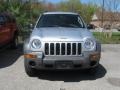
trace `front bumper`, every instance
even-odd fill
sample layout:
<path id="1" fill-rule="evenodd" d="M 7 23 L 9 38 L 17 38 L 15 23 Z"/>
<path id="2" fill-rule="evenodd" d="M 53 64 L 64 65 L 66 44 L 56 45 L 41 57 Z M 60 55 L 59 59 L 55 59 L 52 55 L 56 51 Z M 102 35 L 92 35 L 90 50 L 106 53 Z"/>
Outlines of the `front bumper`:
<path id="1" fill-rule="evenodd" d="M 25 58 L 25 60 L 26 64 L 27 64 L 32 68 L 44 70 L 48 70 L 63 69 L 86 69 L 95 67 L 99 64 L 100 56 L 100 52 L 83 52 L 85 53 L 80 56 L 43 56 L 42 58 L 38 58 L 34 56 L 32 58 L 26 57 L 26 54 L 24 58 Z"/>

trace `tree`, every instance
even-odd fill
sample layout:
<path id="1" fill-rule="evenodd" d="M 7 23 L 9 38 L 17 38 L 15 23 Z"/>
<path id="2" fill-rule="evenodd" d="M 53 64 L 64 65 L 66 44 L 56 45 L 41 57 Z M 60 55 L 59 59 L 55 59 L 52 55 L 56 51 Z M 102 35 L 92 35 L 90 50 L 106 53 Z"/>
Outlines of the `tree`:
<path id="1" fill-rule="evenodd" d="M 110 39 L 112 36 L 112 30 L 115 25 L 114 21 L 116 21 L 116 17 L 118 16 L 116 16 L 119 10 L 120 0 L 106 0 L 105 2 L 106 6 L 105 7 L 107 12 L 110 12 L 108 17 L 110 18 L 109 21 L 110 29 L 108 35 Z"/>
<path id="2" fill-rule="evenodd" d="M 0 0 L 0 11 L 2 12 L 7 11 L 7 9 L 9 6 L 8 2 L 7 4 L 6 1 L 2 0 Z"/>
<path id="3" fill-rule="evenodd" d="M 86 4 L 82 5 L 82 7 L 81 14 L 84 19 L 87 23 L 90 23 L 91 20 L 93 15 L 96 11 L 98 8 L 97 6 L 92 4 L 93 3 L 88 3 L 90 4 Z"/>

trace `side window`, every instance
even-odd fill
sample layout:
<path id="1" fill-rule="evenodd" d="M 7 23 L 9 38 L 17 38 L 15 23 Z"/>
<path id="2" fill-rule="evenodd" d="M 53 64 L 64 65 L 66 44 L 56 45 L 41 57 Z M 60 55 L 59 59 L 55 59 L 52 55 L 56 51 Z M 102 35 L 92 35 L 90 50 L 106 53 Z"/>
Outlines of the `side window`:
<path id="1" fill-rule="evenodd" d="M 4 22 L 4 17 L 2 16 L 0 16 L 0 23 L 3 22 Z"/>
<path id="2" fill-rule="evenodd" d="M 80 26 L 84 27 L 83 23 L 80 17 L 78 17 L 78 22 L 82 25 Z"/>
<path id="3" fill-rule="evenodd" d="M 0 15 L 0 25 L 6 24 L 5 23 L 6 21 L 4 16 Z"/>

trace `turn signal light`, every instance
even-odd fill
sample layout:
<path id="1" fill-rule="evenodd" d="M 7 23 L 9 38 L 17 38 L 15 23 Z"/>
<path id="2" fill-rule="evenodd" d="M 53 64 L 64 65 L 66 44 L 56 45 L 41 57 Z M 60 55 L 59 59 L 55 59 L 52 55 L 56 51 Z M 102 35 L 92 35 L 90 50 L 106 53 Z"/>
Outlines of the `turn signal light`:
<path id="1" fill-rule="evenodd" d="M 37 57 L 37 55 L 29 54 L 25 54 L 24 57 L 28 59 L 36 59 Z"/>
<path id="2" fill-rule="evenodd" d="M 96 61 L 100 59 L 100 54 L 98 53 L 94 53 L 96 54 L 91 54 L 90 57 L 91 62 L 92 61 Z"/>

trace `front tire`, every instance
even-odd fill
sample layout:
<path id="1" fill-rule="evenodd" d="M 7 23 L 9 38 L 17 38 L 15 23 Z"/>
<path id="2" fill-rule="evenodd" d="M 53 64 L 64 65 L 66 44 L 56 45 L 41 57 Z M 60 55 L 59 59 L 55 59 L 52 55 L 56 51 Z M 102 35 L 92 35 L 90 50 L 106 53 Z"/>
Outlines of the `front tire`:
<path id="1" fill-rule="evenodd" d="M 99 64 L 98 66 L 91 68 L 90 68 L 85 71 L 91 75 L 95 75 L 97 72 L 99 68 Z"/>
<path id="2" fill-rule="evenodd" d="M 36 72 L 36 69 L 30 67 L 27 62 L 28 61 L 24 60 L 24 65 L 26 74 L 31 77 L 35 76 Z"/>
<path id="3" fill-rule="evenodd" d="M 95 68 L 90 68 L 89 71 L 90 74 L 95 75 L 97 73 L 98 69 L 98 67 L 93 67 Z"/>
<path id="4" fill-rule="evenodd" d="M 11 42 L 11 47 L 12 49 L 16 49 L 18 46 L 18 36 L 14 35 L 13 40 Z"/>

